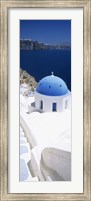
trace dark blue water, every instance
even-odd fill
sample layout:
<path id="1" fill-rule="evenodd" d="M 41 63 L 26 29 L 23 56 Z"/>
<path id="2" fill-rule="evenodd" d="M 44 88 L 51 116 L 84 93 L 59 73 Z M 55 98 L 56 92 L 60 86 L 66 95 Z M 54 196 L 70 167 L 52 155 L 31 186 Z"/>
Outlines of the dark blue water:
<path id="1" fill-rule="evenodd" d="M 71 51 L 69 50 L 34 50 L 21 50 L 20 53 L 20 67 L 25 70 L 31 75 L 35 77 L 36 81 L 39 82 L 39 80 L 48 75 L 51 75 L 52 70 L 54 73 L 54 75 L 58 76 L 63 79 L 66 83 L 69 89 L 71 90 Z"/>

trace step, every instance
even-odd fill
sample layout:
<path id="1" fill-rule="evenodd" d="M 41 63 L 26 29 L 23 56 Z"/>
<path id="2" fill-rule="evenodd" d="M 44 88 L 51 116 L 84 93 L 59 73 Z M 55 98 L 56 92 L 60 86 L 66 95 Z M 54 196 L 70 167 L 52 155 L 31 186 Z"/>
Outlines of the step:
<path id="1" fill-rule="evenodd" d="M 24 131 L 23 130 L 23 129 L 20 125 L 20 132 Z"/>
<path id="2" fill-rule="evenodd" d="M 20 143 L 20 155 L 26 153 L 30 153 L 30 147 L 29 143 L 25 143 L 27 144 L 23 144 L 21 145 Z"/>
<path id="3" fill-rule="evenodd" d="M 20 137 L 25 137 L 25 136 L 24 132 L 20 132 Z"/>
<path id="4" fill-rule="evenodd" d="M 26 143 L 27 143 L 27 139 L 24 137 L 20 137 L 20 145 Z"/>
<path id="5" fill-rule="evenodd" d="M 27 179 L 32 177 L 29 170 L 27 165 L 24 159 L 20 159 L 20 181 L 23 181 L 27 180 Z"/>
<path id="6" fill-rule="evenodd" d="M 22 154 L 21 153 L 20 159 L 21 159 L 25 160 L 26 164 L 31 160 L 31 150 L 30 152 Z"/>

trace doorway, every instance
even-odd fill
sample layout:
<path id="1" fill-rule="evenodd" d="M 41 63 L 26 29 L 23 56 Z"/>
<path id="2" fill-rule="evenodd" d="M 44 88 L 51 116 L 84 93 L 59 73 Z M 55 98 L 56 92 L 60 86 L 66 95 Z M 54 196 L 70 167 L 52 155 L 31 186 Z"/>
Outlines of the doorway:
<path id="1" fill-rule="evenodd" d="M 58 104 L 54 103 L 52 105 L 52 110 L 54 113 L 57 109 L 57 105 Z"/>

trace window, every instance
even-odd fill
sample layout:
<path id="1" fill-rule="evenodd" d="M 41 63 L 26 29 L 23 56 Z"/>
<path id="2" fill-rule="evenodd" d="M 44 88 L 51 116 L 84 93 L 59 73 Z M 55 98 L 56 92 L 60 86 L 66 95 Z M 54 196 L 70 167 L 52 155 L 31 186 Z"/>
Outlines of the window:
<path id="1" fill-rule="evenodd" d="M 65 103 L 65 109 L 69 108 L 68 107 L 68 100 L 66 100 Z"/>
<path id="2" fill-rule="evenodd" d="M 40 109 L 43 109 L 43 101 L 41 99 L 40 104 Z"/>

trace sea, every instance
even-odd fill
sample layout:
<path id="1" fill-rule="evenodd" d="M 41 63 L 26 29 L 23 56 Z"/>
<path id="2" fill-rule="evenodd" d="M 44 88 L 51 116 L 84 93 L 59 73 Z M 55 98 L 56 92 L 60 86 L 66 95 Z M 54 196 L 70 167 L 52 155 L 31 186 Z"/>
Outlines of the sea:
<path id="1" fill-rule="evenodd" d="M 44 77 L 49 75 L 53 72 L 55 76 L 57 76 L 61 78 L 65 81 L 67 85 L 69 90 L 71 90 L 71 50 L 69 49 L 62 49 L 60 50 L 20 50 L 20 68 L 27 71 L 28 73 L 34 77 L 35 77 L 36 81 L 38 82 Z"/>

